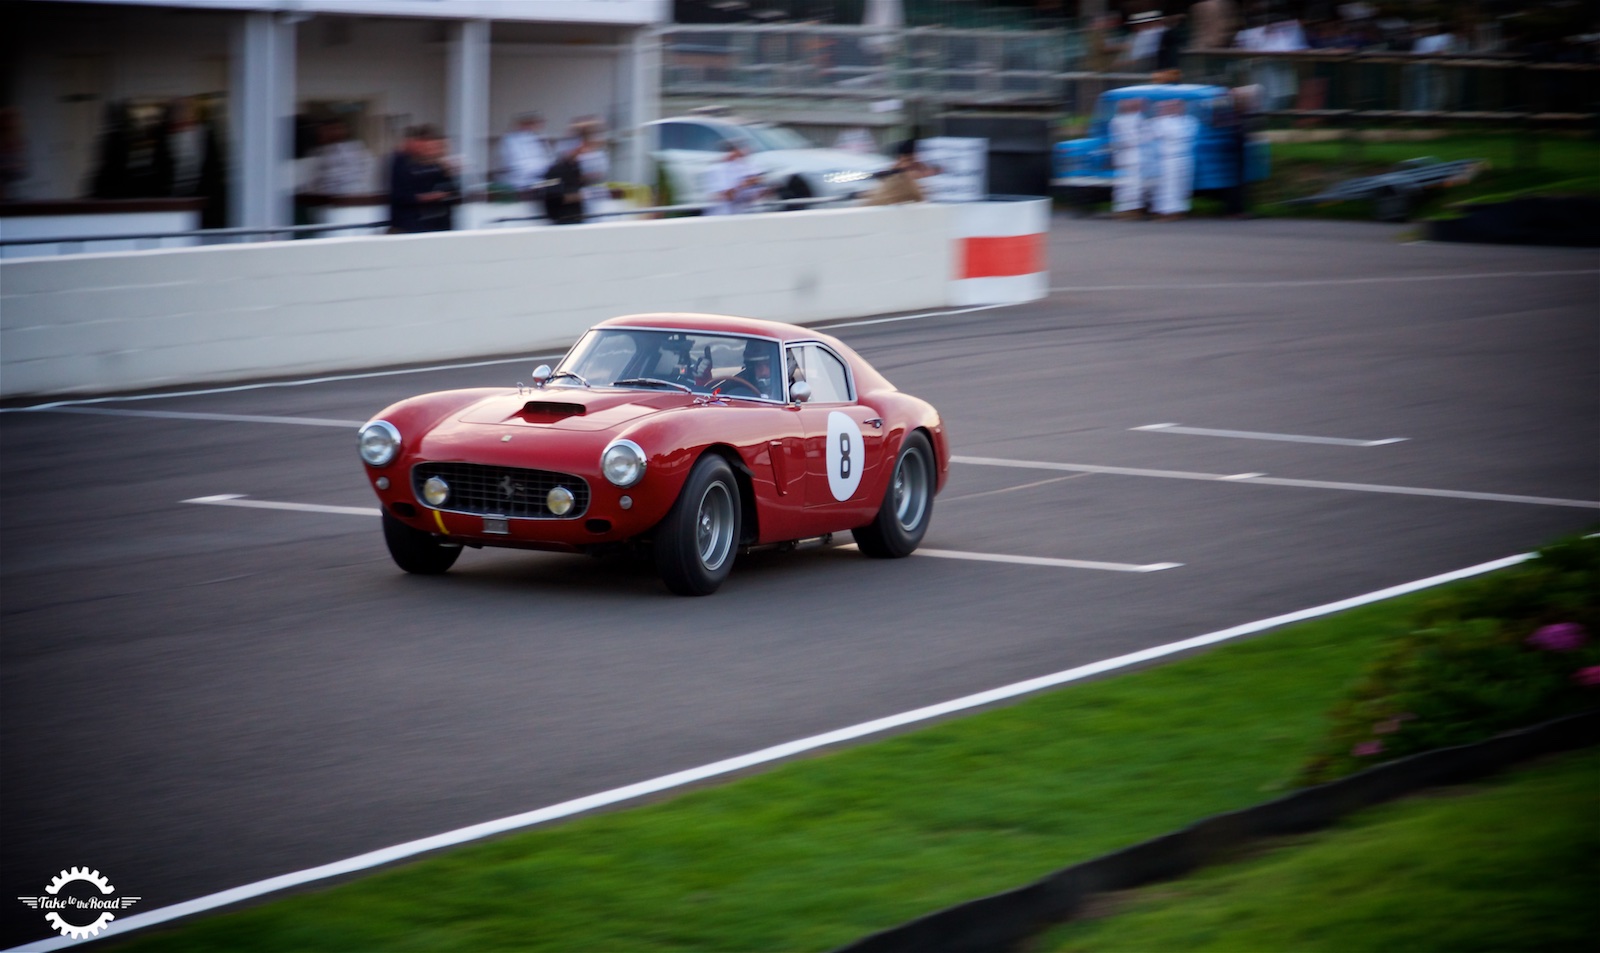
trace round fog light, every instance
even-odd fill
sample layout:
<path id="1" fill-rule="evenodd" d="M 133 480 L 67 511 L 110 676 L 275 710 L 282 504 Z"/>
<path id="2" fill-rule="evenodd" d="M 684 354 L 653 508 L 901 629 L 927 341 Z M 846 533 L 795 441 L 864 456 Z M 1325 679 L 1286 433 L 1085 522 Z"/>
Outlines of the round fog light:
<path id="1" fill-rule="evenodd" d="M 422 487 L 423 500 L 429 505 L 435 507 L 440 506 L 449 499 L 450 491 L 448 484 L 441 478 L 437 476 L 432 476 L 425 481 Z"/>
<path id="2" fill-rule="evenodd" d="M 391 484 L 387 477 L 380 477 L 374 482 L 378 490 L 387 490 Z"/>
<path id="3" fill-rule="evenodd" d="M 619 506 L 624 510 L 631 509 L 633 502 L 630 496 L 625 495 L 619 498 Z"/>
<path id="4" fill-rule="evenodd" d="M 554 516 L 565 516 L 572 510 L 575 500 L 573 493 L 564 487 L 558 486 L 550 490 L 547 495 L 546 502 L 547 507 Z"/>

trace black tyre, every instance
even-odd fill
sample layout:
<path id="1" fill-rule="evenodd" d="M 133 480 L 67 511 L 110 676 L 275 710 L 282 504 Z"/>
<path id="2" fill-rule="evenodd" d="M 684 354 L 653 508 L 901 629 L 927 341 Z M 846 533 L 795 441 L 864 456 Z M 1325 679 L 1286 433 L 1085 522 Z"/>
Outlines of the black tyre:
<path id="1" fill-rule="evenodd" d="M 936 478 L 932 450 L 927 438 L 920 431 L 910 435 L 902 446 L 878 513 L 873 522 L 851 531 L 861 552 L 874 558 L 902 558 L 914 552 L 922 540 L 931 519 Z"/>
<path id="2" fill-rule="evenodd" d="M 777 195 L 780 200 L 787 201 L 813 198 L 813 191 L 805 179 L 800 176 L 796 175 L 791 177 L 777 190 Z"/>
<path id="3" fill-rule="evenodd" d="M 717 454 L 706 454 L 696 462 L 681 493 L 658 528 L 654 543 L 654 555 L 658 572 L 669 589 L 678 595 L 699 596 L 714 593 L 727 577 L 733 564 L 740 535 L 741 504 L 739 487 L 729 463 Z"/>
<path id="4" fill-rule="evenodd" d="M 441 574 L 449 570 L 461 553 L 461 546 L 443 543 L 437 536 L 413 529 L 385 512 L 382 516 L 384 537 L 393 561 L 406 572 L 426 575 Z"/>

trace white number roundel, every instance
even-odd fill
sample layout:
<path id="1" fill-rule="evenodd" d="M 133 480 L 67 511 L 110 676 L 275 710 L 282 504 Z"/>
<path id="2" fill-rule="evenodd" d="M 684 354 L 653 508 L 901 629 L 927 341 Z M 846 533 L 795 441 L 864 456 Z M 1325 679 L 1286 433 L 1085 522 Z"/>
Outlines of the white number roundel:
<path id="1" fill-rule="evenodd" d="M 854 495 L 860 483 L 865 461 L 863 436 L 856 422 L 845 413 L 834 411 L 829 414 L 827 422 L 826 464 L 830 491 L 837 501 L 846 501 Z"/>

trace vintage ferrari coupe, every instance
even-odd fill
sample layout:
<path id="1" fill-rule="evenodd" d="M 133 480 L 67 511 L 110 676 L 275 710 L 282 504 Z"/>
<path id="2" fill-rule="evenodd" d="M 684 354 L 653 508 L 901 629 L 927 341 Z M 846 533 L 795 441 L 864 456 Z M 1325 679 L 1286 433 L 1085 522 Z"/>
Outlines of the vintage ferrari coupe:
<path id="1" fill-rule="evenodd" d="M 642 314 L 611 319 L 589 330 L 554 369 L 541 365 L 528 386 L 466 389 L 419 395 L 388 407 L 359 430 L 359 453 L 381 504 L 384 537 L 395 563 L 409 573 L 438 574 L 450 569 L 464 548 L 489 546 L 592 553 L 647 547 L 667 588 L 684 595 L 707 595 L 723 584 L 740 549 L 789 545 L 850 530 L 860 551 L 873 557 L 903 557 L 916 550 L 929 524 L 935 495 L 948 479 L 949 449 L 943 423 L 931 404 L 898 391 L 854 351 L 825 333 L 770 321 L 701 314 Z"/>

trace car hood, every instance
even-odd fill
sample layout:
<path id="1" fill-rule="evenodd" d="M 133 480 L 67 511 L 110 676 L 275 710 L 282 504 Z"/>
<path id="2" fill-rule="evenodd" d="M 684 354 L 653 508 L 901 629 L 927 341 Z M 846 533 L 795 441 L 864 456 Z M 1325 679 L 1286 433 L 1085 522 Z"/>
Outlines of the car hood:
<path id="1" fill-rule="evenodd" d="M 571 388 L 561 387 L 490 396 L 469 405 L 456 415 L 455 421 L 462 426 L 482 425 L 522 427 L 573 432 L 597 432 L 617 429 L 648 415 L 692 405 L 693 397 L 680 392 Z"/>

